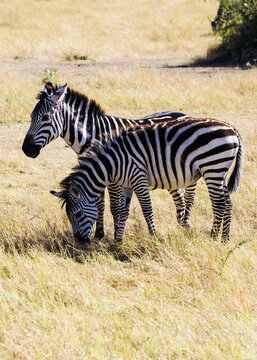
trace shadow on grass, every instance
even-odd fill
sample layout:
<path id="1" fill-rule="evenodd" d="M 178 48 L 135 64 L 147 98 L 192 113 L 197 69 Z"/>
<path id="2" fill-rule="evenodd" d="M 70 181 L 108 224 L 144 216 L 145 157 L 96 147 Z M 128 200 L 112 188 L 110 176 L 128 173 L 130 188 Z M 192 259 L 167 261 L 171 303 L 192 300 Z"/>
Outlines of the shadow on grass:
<path id="1" fill-rule="evenodd" d="M 156 260 L 160 259 L 160 253 L 167 251 L 174 251 L 184 256 L 187 251 L 187 247 L 188 241 L 192 242 L 198 236 L 194 229 L 180 229 L 164 236 L 158 235 L 153 237 L 141 230 L 141 223 L 135 223 L 126 234 L 126 238 L 124 242 L 115 242 L 112 235 L 107 234 L 103 239 L 99 240 L 92 237 L 90 244 L 76 241 L 71 230 L 64 225 L 60 227 L 47 221 L 42 227 L 34 228 L 31 230 L 14 228 L 8 235 L 0 231 L 0 246 L 6 254 L 14 257 L 18 255 L 33 256 L 32 251 L 39 251 L 52 254 L 81 263 L 93 261 L 98 257 L 106 258 L 111 257 L 115 260 L 123 262 L 131 262 L 135 259 L 142 259 L 146 258 Z M 209 230 L 206 234 L 206 239 L 209 238 Z"/>
<path id="2" fill-rule="evenodd" d="M 194 59 L 188 63 L 176 65 L 163 65 L 160 67 L 169 69 L 184 68 L 239 68 L 242 70 L 246 70 L 257 66 L 256 54 L 257 52 L 256 48 L 250 52 L 245 49 L 236 49 L 232 50 L 228 49 L 225 45 L 221 44 L 216 47 L 209 48 L 205 57 L 198 57 Z"/>
<path id="3" fill-rule="evenodd" d="M 155 259 L 159 258 L 160 249 L 165 245 L 169 246 L 181 247 L 182 240 L 176 240 L 173 234 L 166 237 L 158 236 L 153 237 L 140 231 L 137 224 L 127 233 L 125 242 L 115 242 L 112 235 L 107 235 L 101 240 L 92 237 L 90 244 L 76 241 L 72 232 L 64 228 L 59 228 L 55 225 L 48 223 L 46 227 L 35 230 L 32 233 L 25 230 L 18 233 L 14 231 L 15 235 L 0 236 L 0 246 L 6 254 L 11 256 L 24 255 L 29 256 L 34 251 L 40 251 L 57 255 L 63 258 L 68 258 L 80 263 L 84 263 L 98 257 L 106 257 L 110 256 L 117 261 L 126 262 L 130 262 L 134 259 L 142 259 L 146 256 Z M 190 237 L 190 231 L 183 232 Z"/>
<path id="4" fill-rule="evenodd" d="M 212 68 L 239 68 L 242 70 L 246 70 L 253 67 L 255 65 L 242 63 L 241 64 L 236 62 L 223 60 L 222 59 L 216 60 L 212 60 L 205 58 L 199 58 L 189 63 L 177 65 L 173 65 L 165 64 L 161 66 L 161 68 L 166 69 L 183 69 Z"/>
<path id="5" fill-rule="evenodd" d="M 39 230 L 35 235 L 22 234 L 18 236 L 11 236 L 7 239 L 3 238 L 0 244 L 5 253 L 11 256 L 24 255 L 30 256 L 30 255 L 33 250 L 46 252 L 47 253 L 51 253 L 64 258 L 69 258 L 79 263 L 83 263 L 90 260 L 93 256 L 100 255 L 111 255 L 115 260 L 124 261 L 130 261 L 130 256 L 120 243 L 115 243 L 113 239 L 107 236 L 100 241 L 97 239 L 92 238 L 92 239 L 90 244 L 76 241 L 73 236 L 72 232 L 65 230 L 59 230 L 55 227 L 51 226 L 50 229 L 44 230 Z"/>

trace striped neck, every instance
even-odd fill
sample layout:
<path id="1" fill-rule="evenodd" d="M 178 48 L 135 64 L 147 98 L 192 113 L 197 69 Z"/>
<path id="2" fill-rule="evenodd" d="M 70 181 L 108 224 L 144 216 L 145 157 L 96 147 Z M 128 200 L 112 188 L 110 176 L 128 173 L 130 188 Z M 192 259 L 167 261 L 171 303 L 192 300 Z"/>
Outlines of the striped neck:
<path id="1" fill-rule="evenodd" d="M 79 165 L 77 168 L 77 176 L 80 172 L 83 174 L 87 174 L 89 181 L 89 185 L 98 188 L 102 190 L 111 184 L 125 185 L 128 186 L 128 180 L 126 177 L 126 173 L 130 170 L 133 163 L 133 156 L 125 156 L 126 148 L 124 145 L 123 135 L 122 137 L 116 138 L 112 141 L 108 136 L 102 144 L 100 141 L 95 141 L 87 151 L 85 154 L 79 157 Z"/>

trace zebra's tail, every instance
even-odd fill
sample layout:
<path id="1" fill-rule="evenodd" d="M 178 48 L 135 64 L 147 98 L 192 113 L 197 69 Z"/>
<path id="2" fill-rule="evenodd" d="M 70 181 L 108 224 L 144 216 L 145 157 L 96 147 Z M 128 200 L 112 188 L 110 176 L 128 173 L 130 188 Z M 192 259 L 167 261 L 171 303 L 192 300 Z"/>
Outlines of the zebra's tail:
<path id="1" fill-rule="evenodd" d="M 241 179 L 242 174 L 243 162 L 244 151 L 241 139 L 239 134 L 237 134 L 239 141 L 239 147 L 236 158 L 236 162 L 233 171 L 231 175 L 227 186 L 228 190 L 229 193 L 236 192 L 239 186 Z"/>

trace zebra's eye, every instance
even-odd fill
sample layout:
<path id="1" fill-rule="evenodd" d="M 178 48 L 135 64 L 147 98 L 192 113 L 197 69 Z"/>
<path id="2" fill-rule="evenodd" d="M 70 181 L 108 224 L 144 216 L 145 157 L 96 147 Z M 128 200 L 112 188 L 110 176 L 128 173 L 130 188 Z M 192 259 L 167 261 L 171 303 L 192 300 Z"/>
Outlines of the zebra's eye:
<path id="1" fill-rule="evenodd" d="M 41 120 L 44 121 L 49 121 L 50 120 L 50 116 L 49 115 L 46 115 L 42 116 Z"/>

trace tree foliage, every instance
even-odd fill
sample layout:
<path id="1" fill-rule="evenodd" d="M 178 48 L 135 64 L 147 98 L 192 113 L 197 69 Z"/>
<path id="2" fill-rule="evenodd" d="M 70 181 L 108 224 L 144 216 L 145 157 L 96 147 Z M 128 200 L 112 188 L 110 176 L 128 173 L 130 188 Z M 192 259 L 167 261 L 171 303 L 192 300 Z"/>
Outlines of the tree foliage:
<path id="1" fill-rule="evenodd" d="M 257 0 L 240 0 L 236 1 L 228 0 L 220 0 L 220 4 L 216 18 L 212 22 L 212 26 L 214 33 L 222 38 L 222 42 L 219 48 L 216 50 L 218 58 L 232 62 L 239 63 L 246 63 L 257 64 Z M 212 53 L 215 51 L 213 48 Z"/>

